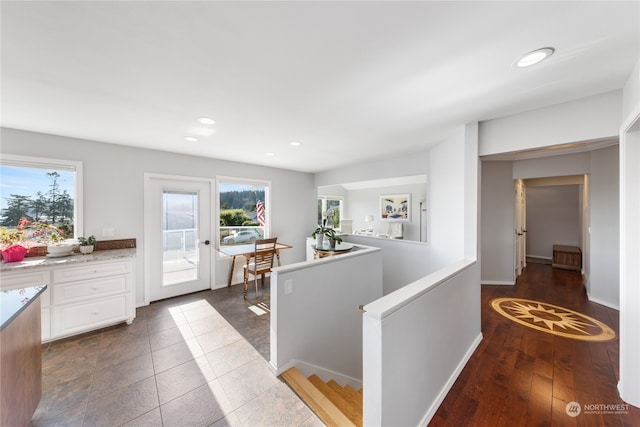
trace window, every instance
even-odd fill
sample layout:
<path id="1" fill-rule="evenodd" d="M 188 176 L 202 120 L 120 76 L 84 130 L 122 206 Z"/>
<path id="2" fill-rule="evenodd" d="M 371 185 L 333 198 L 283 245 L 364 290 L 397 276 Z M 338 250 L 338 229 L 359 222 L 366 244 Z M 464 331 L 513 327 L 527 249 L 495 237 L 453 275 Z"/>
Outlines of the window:
<path id="1" fill-rule="evenodd" d="M 265 181 L 257 181 L 234 178 L 218 178 L 218 194 L 219 242 L 220 246 L 226 246 L 252 243 L 261 238 L 269 237 L 270 211 L 270 197 L 269 193 L 270 183 Z"/>
<path id="2" fill-rule="evenodd" d="M 325 226 L 340 230 L 340 222 L 343 210 L 343 196 L 318 196 L 318 224 L 322 224 L 324 219 L 326 218 L 326 222 Z"/>
<path id="3" fill-rule="evenodd" d="M 46 223 L 55 226 L 64 232 L 64 238 L 73 239 L 82 235 L 82 162 L 21 156 L 3 155 L 0 164 L 0 180 L 3 184 L 0 188 L 0 226 L 10 230 L 16 228 L 20 219 L 24 217 L 29 221 Z"/>

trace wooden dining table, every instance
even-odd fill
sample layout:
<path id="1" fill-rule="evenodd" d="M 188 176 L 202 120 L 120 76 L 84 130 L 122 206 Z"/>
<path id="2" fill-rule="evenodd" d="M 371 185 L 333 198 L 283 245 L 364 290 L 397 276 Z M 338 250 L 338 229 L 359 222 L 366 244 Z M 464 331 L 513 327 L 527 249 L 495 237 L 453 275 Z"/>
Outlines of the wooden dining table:
<path id="1" fill-rule="evenodd" d="M 249 244 L 222 246 L 217 250 L 222 253 L 232 258 L 228 278 L 228 287 L 232 286 L 232 279 L 235 266 L 236 257 L 243 256 L 246 258 L 246 264 L 249 265 L 255 253 L 255 246 L 254 242 Z M 279 250 L 284 249 L 292 248 L 292 245 L 281 243 L 276 243 L 276 257 L 279 267 L 281 264 Z"/>

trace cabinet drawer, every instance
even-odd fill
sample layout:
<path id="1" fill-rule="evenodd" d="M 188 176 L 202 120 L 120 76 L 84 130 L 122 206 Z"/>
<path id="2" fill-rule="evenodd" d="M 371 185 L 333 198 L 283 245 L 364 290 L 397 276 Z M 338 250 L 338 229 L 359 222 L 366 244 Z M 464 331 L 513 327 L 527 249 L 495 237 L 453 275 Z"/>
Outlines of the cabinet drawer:
<path id="1" fill-rule="evenodd" d="M 41 271 L 39 272 L 20 273 L 9 275 L 1 275 L 0 289 L 7 290 L 38 285 L 48 285 L 46 290 L 40 295 L 41 308 L 49 307 L 51 298 L 51 287 L 49 279 L 50 277 L 49 271 Z"/>
<path id="2" fill-rule="evenodd" d="M 35 270 L 33 271 L 26 271 L 15 273 L 7 273 L 0 275 L 1 287 L 3 289 L 12 289 L 30 286 L 50 284 L 50 271 L 39 271 Z"/>
<path id="3" fill-rule="evenodd" d="M 128 308 L 132 303 L 127 295 L 120 295 L 112 297 L 104 298 L 98 301 L 54 307 L 53 325 L 54 329 L 54 335 L 58 337 L 72 334 L 114 324 L 128 319 Z"/>
<path id="4" fill-rule="evenodd" d="M 54 305 L 64 304 L 77 302 L 88 299 L 92 299 L 111 295 L 120 294 L 126 292 L 130 289 L 130 275 L 123 275 L 119 276 L 70 283 L 54 285 L 54 294 L 53 298 Z"/>
<path id="5" fill-rule="evenodd" d="M 82 280 L 129 273 L 131 269 L 129 262 L 121 262 L 117 263 L 95 264 L 94 265 L 72 268 L 57 269 L 53 271 L 53 283 L 63 283 L 73 281 Z"/>

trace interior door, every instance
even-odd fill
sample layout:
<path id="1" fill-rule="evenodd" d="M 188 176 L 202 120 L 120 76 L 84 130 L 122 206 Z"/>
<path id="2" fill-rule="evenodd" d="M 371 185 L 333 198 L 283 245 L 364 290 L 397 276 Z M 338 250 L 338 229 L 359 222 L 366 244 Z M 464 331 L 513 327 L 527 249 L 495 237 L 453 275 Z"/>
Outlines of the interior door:
<path id="1" fill-rule="evenodd" d="M 515 216 L 514 220 L 515 242 L 515 252 L 514 256 L 515 276 L 516 280 L 521 274 L 523 269 L 526 265 L 526 233 L 525 228 L 526 214 L 525 187 L 522 180 L 515 180 Z"/>
<path id="2" fill-rule="evenodd" d="M 145 293 L 147 302 L 168 298 L 211 288 L 212 247 L 211 243 L 212 221 L 212 195 L 213 181 L 180 177 L 171 177 L 147 175 L 145 186 Z"/>

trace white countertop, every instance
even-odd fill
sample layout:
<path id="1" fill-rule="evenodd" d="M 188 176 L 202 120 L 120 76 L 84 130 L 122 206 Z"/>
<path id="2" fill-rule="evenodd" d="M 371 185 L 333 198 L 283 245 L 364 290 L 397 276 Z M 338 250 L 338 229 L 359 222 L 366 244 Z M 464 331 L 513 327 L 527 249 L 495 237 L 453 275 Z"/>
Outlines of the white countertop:
<path id="1" fill-rule="evenodd" d="M 87 255 L 75 253 L 65 257 L 26 257 L 23 261 L 7 263 L 3 261 L 0 264 L 0 272 L 11 272 L 42 267 L 49 267 L 64 266 L 84 263 L 88 262 L 105 261 L 127 258 L 134 258 L 136 255 L 136 248 L 129 248 L 127 249 L 106 250 L 96 251 Z"/>

